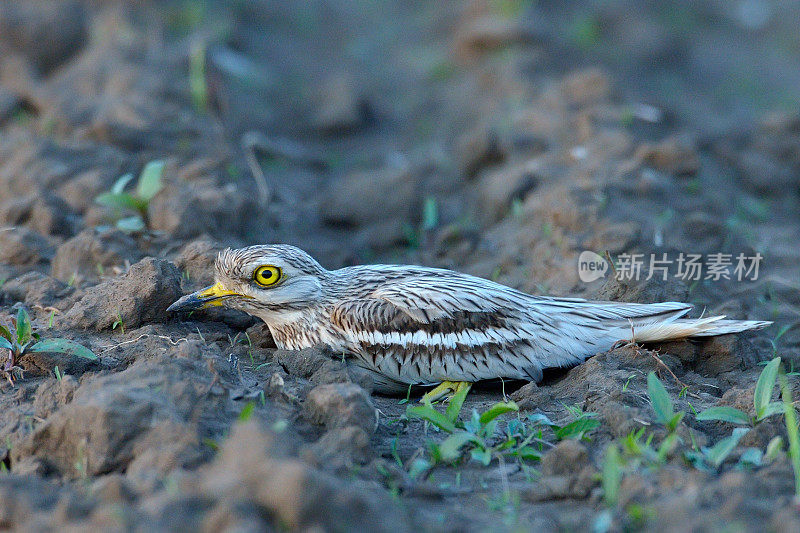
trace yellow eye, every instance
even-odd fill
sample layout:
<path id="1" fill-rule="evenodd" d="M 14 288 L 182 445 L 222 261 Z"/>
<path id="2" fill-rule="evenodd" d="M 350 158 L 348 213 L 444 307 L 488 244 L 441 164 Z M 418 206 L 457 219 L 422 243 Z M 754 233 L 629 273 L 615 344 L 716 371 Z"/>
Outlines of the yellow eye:
<path id="1" fill-rule="evenodd" d="M 263 287 L 271 286 L 278 282 L 282 277 L 282 272 L 280 268 L 270 265 L 265 265 L 256 269 L 253 275 L 253 280 L 259 285 Z"/>

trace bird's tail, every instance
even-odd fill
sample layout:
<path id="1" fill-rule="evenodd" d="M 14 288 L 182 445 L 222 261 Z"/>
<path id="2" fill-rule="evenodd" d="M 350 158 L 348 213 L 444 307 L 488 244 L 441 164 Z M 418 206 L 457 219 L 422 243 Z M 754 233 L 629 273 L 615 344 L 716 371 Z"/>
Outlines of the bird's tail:
<path id="1" fill-rule="evenodd" d="M 637 342 L 657 342 L 687 338 L 706 337 L 737 333 L 752 330 L 758 330 L 769 326 L 773 323 L 769 321 L 739 320 L 728 320 L 723 315 L 693 319 L 678 318 L 668 319 L 661 322 L 640 324 L 632 323 L 633 340 Z"/>

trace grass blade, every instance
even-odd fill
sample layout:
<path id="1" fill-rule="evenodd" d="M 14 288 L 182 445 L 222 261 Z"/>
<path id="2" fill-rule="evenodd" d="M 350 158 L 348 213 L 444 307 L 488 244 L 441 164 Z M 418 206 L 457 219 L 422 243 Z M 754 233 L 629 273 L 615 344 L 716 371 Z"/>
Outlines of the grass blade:
<path id="1" fill-rule="evenodd" d="M 616 445 L 608 445 L 602 467 L 602 484 L 604 500 L 608 507 L 616 507 L 618 500 L 618 496 L 622 478 L 622 471 L 619 451 Z"/>
<path id="2" fill-rule="evenodd" d="M 551 421 L 545 414 L 539 413 L 528 414 L 527 418 L 531 424 L 539 424 L 548 426 L 552 427 L 557 425 Z"/>
<path id="3" fill-rule="evenodd" d="M 601 425 L 600 421 L 592 418 L 580 418 L 560 428 L 554 430 L 554 434 L 558 440 L 562 440 L 574 438 L 578 439 L 582 439 L 585 433 L 594 429 L 595 429 Z"/>
<path id="4" fill-rule="evenodd" d="M 739 409 L 727 406 L 716 406 L 707 409 L 701 412 L 696 416 L 696 420 L 701 421 L 720 421 L 743 425 L 750 425 L 750 419 L 748 415 Z"/>
<path id="5" fill-rule="evenodd" d="M 754 405 L 757 419 L 761 419 L 768 405 L 771 401 L 772 395 L 778 372 L 778 368 L 781 362 L 780 357 L 776 357 L 767 364 L 759 377 L 754 392 Z"/>
<path id="6" fill-rule="evenodd" d="M 480 415 L 479 421 L 481 425 L 487 424 L 499 416 L 508 412 L 515 412 L 519 410 L 518 405 L 513 401 L 511 402 L 499 402 Z"/>
<path id="7" fill-rule="evenodd" d="M 477 440 L 476 436 L 466 431 L 460 431 L 451 435 L 442 442 L 439 446 L 440 455 L 442 460 L 446 462 L 452 462 L 459 458 L 461 454 L 461 448 L 469 442 L 476 442 Z"/>
<path id="8" fill-rule="evenodd" d="M 652 370 L 648 375 L 647 381 L 648 385 L 648 393 L 650 397 L 651 404 L 655 412 L 657 420 L 662 424 L 666 425 L 673 419 L 675 415 L 670 397 L 663 384 L 658 378 Z"/>
<path id="9" fill-rule="evenodd" d="M 789 443 L 789 456 L 791 460 L 794 473 L 795 485 L 795 501 L 800 500 L 800 437 L 798 434 L 798 428 L 796 412 L 793 405 L 791 389 L 784 371 L 779 372 L 781 395 L 784 407 L 785 421 Z"/>
<path id="10" fill-rule="evenodd" d="M 422 475 L 430 469 L 432 465 L 426 460 L 422 458 L 416 458 L 412 463 L 409 470 L 409 475 L 411 479 L 416 479 Z"/>
<path id="11" fill-rule="evenodd" d="M 527 460 L 535 460 L 537 461 L 541 460 L 543 453 L 539 450 L 532 446 L 524 446 L 519 448 L 511 454 L 522 459 Z"/>
<path id="12" fill-rule="evenodd" d="M 148 203 L 162 188 L 162 177 L 164 166 L 164 161 L 156 160 L 146 164 L 140 176 L 137 186 L 137 196 Z"/>
<path id="13" fill-rule="evenodd" d="M 125 188 L 129 182 L 133 180 L 134 176 L 129 173 L 124 175 L 117 179 L 117 180 L 112 187 L 110 192 L 113 194 L 118 194 L 123 193 Z"/>
<path id="14" fill-rule="evenodd" d="M 475 460 L 481 462 L 484 466 L 488 466 L 490 463 L 492 458 L 492 454 L 490 450 L 486 449 L 473 449 L 471 452 L 471 457 Z"/>
<path id="15" fill-rule="evenodd" d="M 30 341 L 32 334 L 32 328 L 29 315 L 24 308 L 20 307 L 17 314 L 17 323 L 16 327 L 17 339 L 18 344 L 23 345 Z"/>
<path id="16" fill-rule="evenodd" d="M 57 338 L 50 338 L 38 342 L 29 348 L 28 351 L 35 352 L 63 353 L 80 357 L 91 360 L 97 360 L 98 358 L 92 351 L 80 344 L 69 339 Z"/>
<path id="17" fill-rule="evenodd" d="M 714 467 L 718 468 L 735 448 L 740 440 L 749 430 L 749 428 L 735 428 L 730 436 L 717 442 L 713 447 L 704 449 L 704 454 L 706 458 Z"/>
<path id="18" fill-rule="evenodd" d="M 470 389 L 470 386 L 465 386 L 453 395 L 446 410 L 446 415 L 454 424 L 458 419 L 459 415 L 466 397 Z"/>
<path id="19" fill-rule="evenodd" d="M 0 348 L 5 348 L 9 350 L 14 351 L 13 345 L 5 338 L 1 336 L 0 337 Z"/>
<path id="20" fill-rule="evenodd" d="M 439 219 L 437 203 L 435 197 L 429 196 L 425 198 L 423 207 L 422 230 L 429 231 L 435 228 L 438 224 Z"/>
<path id="21" fill-rule="evenodd" d="M 136 211 L 141 211 L 143 207 L 142 201 L 128 193 L 123 192 L 117 193 L 112 193 L 102 193 L 95 198 L 95 202 L 106 207 L 118 209 L 128 209 Z"/>
<path id="22" fill-rule="evenodd" d="M 14 337 L 6 326 L 0 324 L 0 338 L 4 338 L 11 342 L 15 341 L 14 340 Z"/>
<path id="23" fill-rule="evenodd" d="M 145 228 L 145 224 L 142 218 L 138 216 L 126 217 L 121 219 L 116 222 L 117 228 L 124 232 L 129 234 L 143 231 Z"/>
<path id="24" fill-rule="evenodd" d="M 238 416 L 238 422 L 247 422 L 251 418 L 253 413 L 255 409 L 255 403 L 250 400 L 243 408 Z"/>
<path id="25" fill-rule="evenodd" d="M 777 402 L 772 402 L 767 405 L 764 411 L 759 419 L 759 421 L 775 414 L 783 413 L 784 409 L 782 401 L 775 401 Z"/>
<path id="26" fill-rule="evenodd" d="M 440 429 L 449 433 L 453 433 L 456 429 L 454 423 L 444 415 L 429 405 L 414 405 L 407 407 L 406 413 L 409 418 L 419 418 L 429 422 L 440 428 Z"/>

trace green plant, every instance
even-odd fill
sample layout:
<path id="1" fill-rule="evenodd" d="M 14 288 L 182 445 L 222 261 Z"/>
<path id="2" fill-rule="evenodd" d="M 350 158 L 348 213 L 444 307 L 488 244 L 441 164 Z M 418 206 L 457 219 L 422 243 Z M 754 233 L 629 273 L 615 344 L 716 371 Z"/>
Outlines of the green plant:
<path id="1" fill-rule="evenodd" d="M 618 501 L 619 490 L 622 480 L 622 459 L 616 444 L 611 444 L 607 447 L 602 467 L 601 477 L 604 501 L 609 508 L 617 506 Z"/>
<path id="2" fill-rule="evenodd" d="M 409 474 L 413 477 L 420 475 L 439 463 L 454 463 L 467 456 L 487 466 L 495 457 L 499 460 L 510 458 L 519 462 L 522 467 L 525 461 L 541 459 L 545 447 L 553 447 L 552 443 L 545 439 L 545 430 L 558 440 L 572 438 L 581 439 L 600 424 L 595 413 L 586 413 L 577 408 L 568 408 L 575 419 L 563 426 L 554 423 L 544 414 L 535 413 L 505 421 L 505 425 L 501 426 L 503 414 L 519 412 L 515 402 L 499 402 L 480 414 L 474 408 L 468 421 L 460 421 L 459 417 L 467 391 L 463 390 L 454 395 L 444 413 L 438 411 L 429 403 L 407 407 L 406 414 L 409 418 L 416 418 L 424 420 L 449 435 L 439 443 L 428 442 L 429 459 L 417 458 L 411 463 Z"/>
<path id="3" fill-rule="evenodd" d="M 250 401 L 245 405 L 241 411 L 238 416 L 238 422 L 247 422 L 252 416 L 256 406 L 254 402 Z"/>
<path id="4" fill-rule="evenodd" d="M 672 401 L 663 384 L 658 378 L 652 370 L 648 375 L 647 382 L 650 401 L 656 415 L 656 420 L 665 426 L 670 433 L 673 433 L 685 415 L 685 411 L 675 412 Z"/>
<path id="5" fill-rule="evenodd" d="M 11 382 L 14 375 L 21 375 L 21 369 L 15 365 L 17 361 L 24 353 L 42 352 L 68 354 L 96 361 L 97 356 L 87 348 L 69 339 L 57 338 L 40 339 L 38 333 L 34 332 L 29 315 L 24 308 L 20 308 L 16 317 L 12 319 L 10 324 L 0 324 L 0 350 L 4 349 L 7 353 L 7 357 L 0 368 L 0 372 Z"/>
<path id="6" fill-rule="evenodd" d="M 773 350 L 773 355 L 777 357 L 777 351 L 778 347 L 777 344 L 780 338 L 792 328 L 794 324 L 787 324 L 782 326 L 777 333 L 774 338 L 770 340 Z"/>
<path id="7" fill-rule="evenodd" d="M 754 405 L 755 416 L 751 417 L 746 413 L 738 409 L 728 406 L 717 406 L 709 408 L 699 413 L 696 418 L 701 421 L 707 421 L 716 420 L 741 425 L 754 425 L 768 417 L 785 411 L 781 401 L 771 401 L 776 381 L 781 365 L 781 357 L 775 357 L 764 368 L 756 384 L 753 401 Z"/>
<path id="8" fill-rule="evenodd" d="M 499 402 L 481 414 L 474 410 L 469 421 L 461 422 L 458 417 L 469 389 L 463 389 L 454 394 L 444 413 L 439 412 L 428 402 L 421 405 L 411 405 L 407 407 L 406 414 L 409 418 L 423 419 L 450 435 L 439 444 L 429 443 L 429 451 L 434 464 L 441 462 L 450 463 L 457 461 L 467 449 L 472 458 L 487 466 L 495 454 L 504 453 L 509 455 L 526 456 L 529 451 L 527 447 L 533 439 L 518 441 L 512 434 L 500 435 L 497 427 L 499 415 L 519 410 L 515 402 Z M 411 466 L 417 475 L 431 466 L 418 460 Z"/>
<path id="9" fill-rule="evenodd" d="M 205 42 L 197 42 L 191 47 L 190 58 L 190 63 L 189 82 L 191 98 L 196 111 L 202 113 L 206 111 L 208 106 L 208 91 L 206 79 L 206 62 L 207 48 Z"/>
<path id="10" fill-rule="evenodd" d="M 701 447 L 700 450 L 691 450 L 684 452 L 684 455 L 689 462 L 698 469 L 708 471 L 715 471 L 725 460 L 735 448 L 740 440 L 749 430 L 748 428 L 737 427 L 733 431 L 731 435 L 719 441 L 711 447 Z"/>
<path id="11" fill-rule="evenodd" d="M 423 212 L 421 228 L 424 231 L 429 231 L 435 229 L 439 222 L 438 205 L 435 197 L 427 196 L 424 201 L 423 208 Z"/>
<path id="12" fill-rule="evenodd" d="M 562 440 L 573 439 L 582 440 L 587 439 L 587 433 L 595 429 L 600 426 L 600 421 L 596 419 L 597 413 L 591 412 L 584 412 L 579 406 L 570 406 L 564 405 L 574 420 L 563 426 L 559 426 L 547 420 L 545 423 L 551 427 L 557 440 Z"/>
<path id="13" fill-rule="evenodd" d="M 421 245 L 426 234 L 436 228 L 439 223 L 439 215 L 438 204 L 436 198 L 432 196 L 426 196 L 424 200 L 422 208 L 421 221 L 417 227 L 407 222 L 403 222 L 402 229 L 409 248 L 416 249 Z"/>
<path id="14" fill-rule="evenodd" d="M 406 397 L 398 402 L 399 405 L 406 404 L 410 401 L 410 398 L 412 389 L 412 385 L 409 385 L 407 391 Z"/>
<path id="15" fill-rule="evenodd" d="M 120 213 L 133 212 L 132 216 L 121 217 L 116 220 L 116 225 L 122 232 L 133 233 L 144 231 L 149 225 L 148 211 L 150 202 L 162 188 L 162 177 L 164 165 L 163 161 L 158 160 L 147 163 L 141 173 L 134 192 L 126 192 L 125 188 L 133 179 L 133 174 L 125 174 L 116 181 L 109 192 L 101 194 L 94 199 L 97 203 L 116 210 Z"/>
<path id="16" fill-rule="evenodd" d="M 795 503 L 800 502 L 800 438 L 796 413 L 792 399 L 792 395 L 787 377 L 781 365 L 779 374 L 782 403 L 784 409 L 785 421 L 789 443 L 789 455 L 793 469 L 795 481 Z"/>
<path id="17" fill-rule="evenodd" d="M 121 316 L 121 312 L 118 310 L 116 314 L 116 319 L 112 325 L 112 330 L 116 330 L 118 326 L 119 327 L 123 336 L 125 333 L 125 329 L 124 322 Z"/>
<path id="18" fill-rule="evenodd" d="M 655 447 L 654 441 L 654 434 L 650 434 L 644 439 L 645 429 L 644 427 L 636 431 L 632 431 L 621 440 L 622 449 L 627 459 L 635 463 L 637 466 L 643 463 L 649 466 L 659 466 L 665 464 L 669 455 L 673 451 L 680 440 L 678 434 L 674 432 L 670 433 Z"/>

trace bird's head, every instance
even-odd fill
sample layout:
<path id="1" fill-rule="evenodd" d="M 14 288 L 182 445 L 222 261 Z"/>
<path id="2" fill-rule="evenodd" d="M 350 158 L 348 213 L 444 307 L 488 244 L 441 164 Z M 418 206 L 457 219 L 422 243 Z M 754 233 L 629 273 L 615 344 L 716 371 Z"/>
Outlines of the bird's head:
<path id="1" fill-rule="evenodd" d="M 183 297 L 169 307 L 168 311 L 188 311 L 215 306 L 224 306 L 238 309 L 259 317 L 275 316 L 282 312 L 301 310 L 318 302 L 323 290 L 323 284 L 328 272 L 307 253 L 291 245 L 259 245 L 238 249 L 227 249 L 219 253 L 215 263 L 215 284 Z"/>

